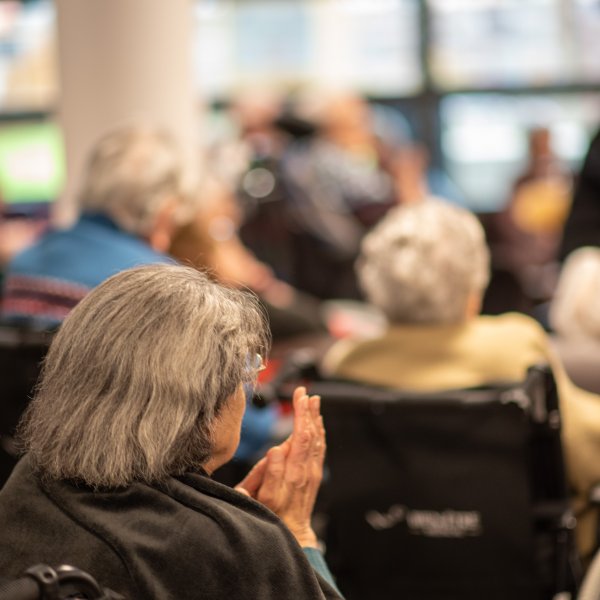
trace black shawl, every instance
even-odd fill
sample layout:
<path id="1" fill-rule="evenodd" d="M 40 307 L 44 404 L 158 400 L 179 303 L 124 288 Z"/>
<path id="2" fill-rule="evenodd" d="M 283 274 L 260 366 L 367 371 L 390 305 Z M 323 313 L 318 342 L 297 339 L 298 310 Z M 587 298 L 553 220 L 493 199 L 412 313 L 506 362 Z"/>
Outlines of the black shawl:
<path id="1" fill-rule="evenodd" d="M 54 566 L 70 564 L 91 573 L 102 586 L 111 588 L 130 599 L 227 600 L 338 599 L 338 595 L 311 567 L 293 536 L 276 515 L 258 503 L 202 475 L 188 474 L 155 487 L 137 483 L 123 488 L 101 491 L 63 481 L 43 483 L 33 474 L 26 456 L 18 465 L 0 494 L 0 577 L 15 577 L 34 564 L 45 563 Z"/>

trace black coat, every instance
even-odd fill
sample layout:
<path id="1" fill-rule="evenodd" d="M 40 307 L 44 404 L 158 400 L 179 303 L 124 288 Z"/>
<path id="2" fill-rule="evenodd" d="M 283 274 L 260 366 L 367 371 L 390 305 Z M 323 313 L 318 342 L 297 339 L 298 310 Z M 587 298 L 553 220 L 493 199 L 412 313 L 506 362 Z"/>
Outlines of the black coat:
<path id="1" fill-rule="evenodd" d="M 138 483 L 123 488 L 95 492 L 88 487 L 61 481 L 42 482 L 33 474 L 26 456 L 17 466 L 13 474 L 0 493 L 0 577 L 15 578 L 33 564 L 44 563 L 55 567 L 61 564 L 70 564 L 90 573 L 102 585 L 133 599 L 229 600 L 334 599 L 340 597 L 311 567 L 293 536 L 276 515 L 258 503 L 202 475 L 189 474 L 154 487 Z"/>
<path id="2" fill-rule="evenodd" d="M 561 261 L 565 259 L 571 252 L 580 247 L 587 246 L 600 246 L 600 129 L 592 139 L 575 186 L 572 206 L 564 229 L 560 254 Z"/>

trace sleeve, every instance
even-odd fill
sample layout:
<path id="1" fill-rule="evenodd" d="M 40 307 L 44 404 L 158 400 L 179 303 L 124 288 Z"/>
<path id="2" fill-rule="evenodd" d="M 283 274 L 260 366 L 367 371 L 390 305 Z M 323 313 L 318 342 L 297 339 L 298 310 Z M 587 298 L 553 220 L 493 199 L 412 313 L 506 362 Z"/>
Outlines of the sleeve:
<path id="1" fill-rule="evenodd" d="M 560 259 L 564 260 L 572 251 L 580 247 L 589 245 L 596 246 L 600 243 L 599 233 L 600 227 L 600 202 L 598 201 L 600 189 L 600 130 L 595 135 L 590 144 L 581 170 L 576 183 L 571 209 L 564 227 L 560 252 Z"/>
<path id="2" fill-rule="evenodd" d="M 302 549 L 313 569 L 328 583 L 334 588 L 341 598 L 343 598 L 326 563 L 323 555 L 320 550 L 310 547 L 303 547 Z"/>

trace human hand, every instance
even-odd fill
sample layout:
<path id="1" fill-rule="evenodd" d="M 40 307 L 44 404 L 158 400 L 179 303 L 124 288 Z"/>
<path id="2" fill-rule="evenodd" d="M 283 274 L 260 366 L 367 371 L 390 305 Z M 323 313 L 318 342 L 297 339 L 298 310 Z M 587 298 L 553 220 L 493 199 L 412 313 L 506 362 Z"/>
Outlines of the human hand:
<path id="1" fill-rule="evenodd" d="M 322 479 L 325 450 L 325 432 L 320 411 L 320 396 L 307 396 L 305 387 L 297 387 L 293 395 L 294 425 L 292 435 L 281 444 L 270 449 L 236 488 L 240 492 L 250 496 L 262 503 L 278 515 L 288 527 L 303 547 L 317 547 L 316 536 L 311 526 L 311 517 L 318 490 Z"/>

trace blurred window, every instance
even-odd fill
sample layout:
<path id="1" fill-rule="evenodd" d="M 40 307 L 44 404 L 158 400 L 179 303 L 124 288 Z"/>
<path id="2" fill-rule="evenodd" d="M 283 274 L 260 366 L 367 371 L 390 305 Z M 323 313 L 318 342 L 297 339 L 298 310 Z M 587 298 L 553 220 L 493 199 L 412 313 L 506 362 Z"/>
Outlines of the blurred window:
<path id="1" fill-rule="evenodd" d="M 366 94 L 388 96 L 413 95 L 422 89 L 422 70 L 419 57 L 419 0 L 195 0 L 195 43 L 194 52 L 198 90 L 205 98 L 225 97 L 235 92 L 237 87 L 259 82 L 269 85 L 295 86 L 310 85 L 342 86 Z"/>
<path id="2" fill-rule="evenodd" d="M 579 82 L 597 82 L 600 75 L 600 3 L 596 0 L 427 0 L 431 21 L 430 65 L 434 84 L 443 89 L 454 89 L 486 87 L 555 85 Z"/>
<path id="3" fill-rule="evenodd" d="M 57 96 L 57 82 L 55 40 L 55 25 L 54 4 L 49 0 L 30 0 L 23 2 L 4 0 L 0 2 L 0 110 L 48 110 L 54 103 Z"/>
<path id="4" fill-rule="evenodd" d="M 597 129 L 600 112 L 600 93 L 575 94 L 512 95 L 479 93 L 449 95 L 441 101 L 441 140 L 444 159 L 449 174 L 464 193 L 469 207 L 478 212 L 500 211 L 509 200 L 512 184 L 527 162 L 528 153 L 527 132 L 532 127 L 545 126 L 550 130 L 553 148 L 566 167 L 576 170 L 587 149 L 592 134 Z"/>

